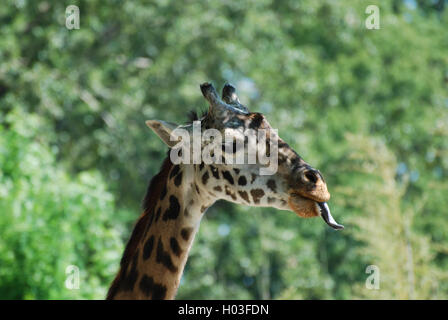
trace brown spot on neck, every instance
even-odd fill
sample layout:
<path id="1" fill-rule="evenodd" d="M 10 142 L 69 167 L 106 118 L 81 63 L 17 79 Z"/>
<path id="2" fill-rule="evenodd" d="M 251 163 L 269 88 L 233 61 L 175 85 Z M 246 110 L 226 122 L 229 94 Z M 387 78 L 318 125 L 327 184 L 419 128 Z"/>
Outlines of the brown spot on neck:
<path id="1" fill-rule="evenodd" d="M 277 188 L 275 180 L 271 179 L 269 179 L 267 183 L 268 188 L 270 189 L 274 192 L 278 191 L 275 189 Z"/>
<path id="2" fill-rule="evenodd" d="M 238 191 L 239 195 L 248 203 L 250 203 L 250 201 L 248 195 L 246 191 Z"/>
<path id="3" fill-rule="evenodd" d="M 260 199 L 265 195 L 265 192 L 261 189 L 254 189 L 250 191 L 250 192 L 253 198 L 253 200 L 255 204 L 259 204 L 260 203 Z"/>
<path id="4" fill-rule="evenodd" d="M 182 238 L 186 241 L 188 241 L 192 232 L 193 232 L 193 228 L 189 227 L 188 227 L 181 229 L 181 234 Z"/>
<path id="5" fill-rule="evenodd" d="M 230 196 L 232 199 L 233 200 L 235 201 L 237 199 L 235 195 L 226 184 L 225 189 L 225 191 L 226 195 Z"/>
<path id="6" fill-rule="evenodd" d="M 257 177 L 256 175 L 252 173 L 251 176 L 251 183 L 250 181 L 251 185 L 255 180 Z"/>

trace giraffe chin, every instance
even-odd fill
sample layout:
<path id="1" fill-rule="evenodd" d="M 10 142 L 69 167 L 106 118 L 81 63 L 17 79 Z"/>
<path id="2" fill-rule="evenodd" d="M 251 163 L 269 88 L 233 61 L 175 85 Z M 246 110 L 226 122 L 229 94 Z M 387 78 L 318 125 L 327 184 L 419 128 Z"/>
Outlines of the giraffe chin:
<path id="1" fill-rule="evenodd" d="M 343 225 L 338 224 L 332 216 L 329 208 L 327 202 L 317 202 L 313 200 L 306 198 L 296 194 L 291 194 L 288 200 L 288 203 L 292 210 L 299 216 L 303 218 L 308 218 L 312 217 L 321 216 L 326 223 L 335 230 L 344 229 Z"/>
<path id="2" fill-rule="evenodd" d="M 288 203 L 291 209 L 299 216 L 303 218 L 309 218 L 316 217 L 320 215 L 320 211 L 316 205 L 316 201 L 306 198 L 303 197 L 297 194 L 291 194 L 288 200 Z"/>

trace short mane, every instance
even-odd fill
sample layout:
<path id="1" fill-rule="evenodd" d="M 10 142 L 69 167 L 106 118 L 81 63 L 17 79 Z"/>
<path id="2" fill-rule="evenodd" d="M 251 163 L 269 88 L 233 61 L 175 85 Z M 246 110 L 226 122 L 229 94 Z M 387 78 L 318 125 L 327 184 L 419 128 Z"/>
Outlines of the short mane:
<path id="1" fill-rule="evenodd" d="M 120 263 L 120 269 L 109 290 L 107 297 L 107 299 L 113 299 L 119 288 L 120 283 L 124 276 L 132 258 L 135 254 L 136 249 L 144 234 L 145 229 L 148 224 L 154 209 L 154 207 L 160 194 L 162 189 L 167 187 L 166 186 L 168 174 L 173 164 L 168 156 L 164 161 L 158 174 L 153 177 L 150 182 L 142 204 L 143 208 L 143 212 L 136 223 L 131 236 L 125 248 L 123 256 Z"/>

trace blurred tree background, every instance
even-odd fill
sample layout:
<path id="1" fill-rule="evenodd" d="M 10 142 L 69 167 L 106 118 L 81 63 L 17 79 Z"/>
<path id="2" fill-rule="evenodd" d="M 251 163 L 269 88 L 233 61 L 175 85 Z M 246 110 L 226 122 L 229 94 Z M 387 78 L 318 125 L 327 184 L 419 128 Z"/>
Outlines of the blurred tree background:
<path id="1" fill-rule="evenodd" d="M 55 1 L 7 0 L 0 8 L 0 299 L 102 299 L 115 274 L 124 245 L 140 212 L 140 204 L 150 178 L 157 172 L 167 151 L 162 143 L 145 125 L 145 119 L 185 120 L 188 109 L 205 110 L 206 106 L 198 87 L 203 81 L 212 81 L 220 88 L 226 80 L 238 86 L 241 100 L 253 111 L 264 112 L 273 127 L 304 159 L 324 173 L 332 196 L 330 206 L 336 219 L 347 227 L 344 231 L 334 232 L 319 219 L 298 219 L 295 214 L 264 208 L 252 208 L 219 202 L 207 211 L 194 244 L 177 297 L 188 299 L 351 299 L 355 298 L 418 299 L 448 299 L 448 2 L 443 0 L 345 1 L 315 0 L 200 1 Z M 67 290 L 64 285 L 67 265 L 79 266 L 81 274 L 80 290 Z M 68 30 L 65 26 L 65 8 L 72 3 L 80 8 L 80 30 Z M 365 29 L 366 7 L 373 4 L 380 8 L 380 30 Z M 365 285 L 369 264 L 380 268 L 380 290 L 368 290 Z"/>

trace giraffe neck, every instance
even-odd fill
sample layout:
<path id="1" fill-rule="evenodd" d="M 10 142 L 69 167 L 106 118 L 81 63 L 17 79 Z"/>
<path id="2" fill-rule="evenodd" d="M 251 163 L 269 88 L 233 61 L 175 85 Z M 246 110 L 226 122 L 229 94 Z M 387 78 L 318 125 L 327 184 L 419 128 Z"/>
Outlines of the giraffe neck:
<path id="1" fill-rule="evenodd" d="M 113 299 L 174 299 L 195 235 L 198 230 L 203 213 L 213 202 L 205 190 L 201 190 L 194 178 L 195 165 L 172 165 L 169 160 L 165 160 L 162 170 L 153 180 L 148 190 L 146 209 L 138 221 L 126 248 L 121 265 L 121 269 L 109 291 L 108 298 Z"/>

